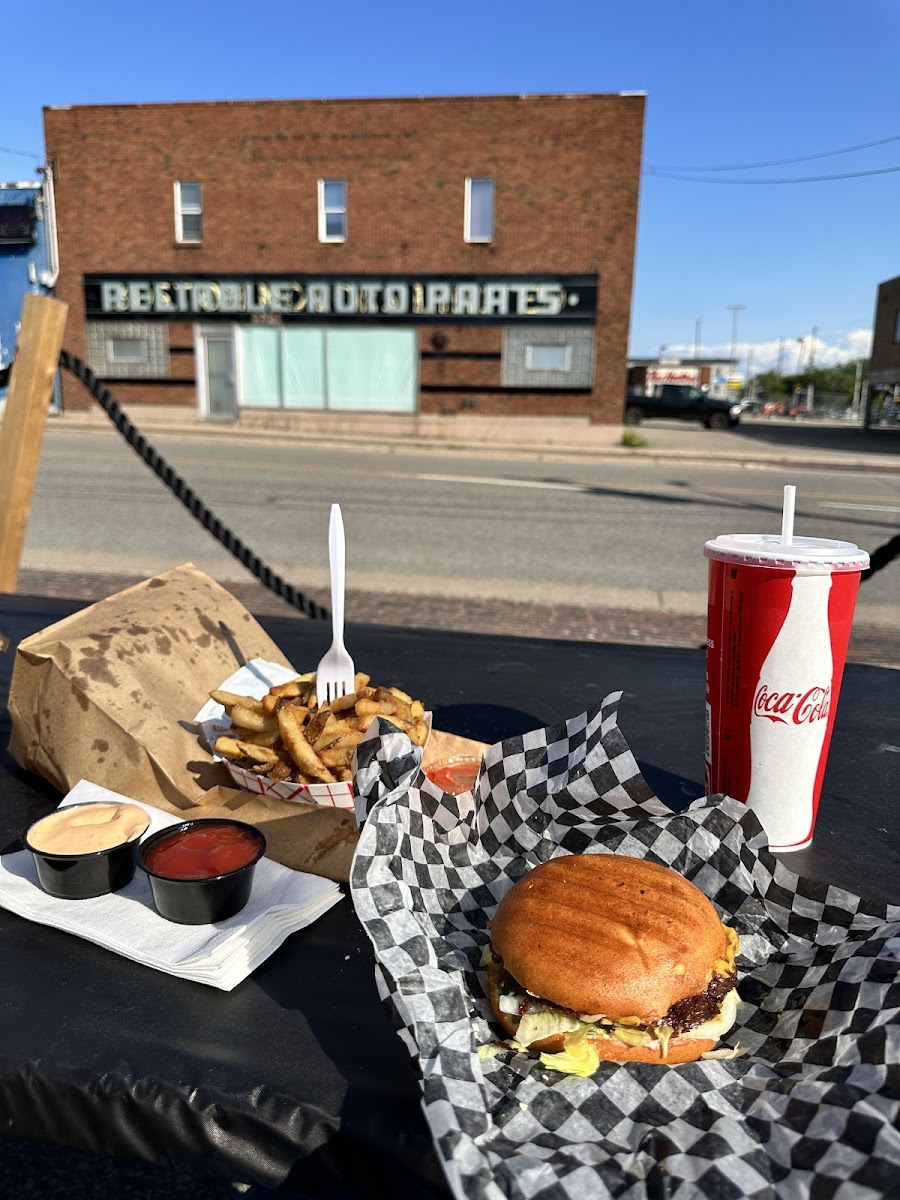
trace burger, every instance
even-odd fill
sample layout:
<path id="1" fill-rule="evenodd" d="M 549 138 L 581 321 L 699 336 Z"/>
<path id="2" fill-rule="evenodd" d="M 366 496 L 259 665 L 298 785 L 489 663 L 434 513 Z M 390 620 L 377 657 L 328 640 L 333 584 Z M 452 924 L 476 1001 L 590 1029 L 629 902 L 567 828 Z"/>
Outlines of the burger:
<path id="1" fill-rule="evenodd" d="M 558 857 L 533 868 L 504 895 L 490 924 L 491 943 L 487 956 L 488 994 L 497 1020 L 516 1045 L 540 1052 L 548 1065 L 580 1074 L 591 1074 L 601 1060 L 678 1064 L 709 1054 L 736 1020 L 736 933 L 721 922 L 711 902 L 697 887 L 668 867 L 620 855 L 602 853 Z"/>

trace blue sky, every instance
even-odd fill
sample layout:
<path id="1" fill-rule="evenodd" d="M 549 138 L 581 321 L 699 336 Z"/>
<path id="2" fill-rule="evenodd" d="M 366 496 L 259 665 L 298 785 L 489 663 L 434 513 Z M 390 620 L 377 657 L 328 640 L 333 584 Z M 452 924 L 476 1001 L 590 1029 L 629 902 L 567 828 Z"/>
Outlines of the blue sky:
<path id="1" fill-rule="evenodd" d="M 269 0 L 264 6 L 220 0 L 216 4 L 47 1 L 16 23 L 16 51 L 6 48 L 0 80 L 0 146 L 37 154 L 34 159 L 0 150 L 0 179 L 32 178 L 43 152 L 42 105 L 225 99 L 646 90 L 645 167 L 711 167 L 791 159 L 893 137 L 898 140 L 857 152 L 747 171 L 714 172 L 719 179 L 786 179 L 900 167 L 900 1 L 892 0 L 751 0 L 739 5 L 713 0 L 574 0 L 565 5 L 522 0 L 474 5 L 426 5 L 399 0 L 347 0 L 340 6 L 315 5 L 306 0 Z M 685 182 L 646 173 L 642 186 L 631 341 L 632 354 L 692 353 L 699 319 L 702 354 L 729 353 L 733 329 L 731 305 L 740 304 L 738 341 L 744 363 L 750 350 L 755 368 L 774 362 L 782 338 L 786 371 L 807 357 L 813 327 L 817 327 L 816 362 L 838 361 L 867 352 L 877 283 L 900 273 L 900 175 L 900 171 L 817 183 L 747 184 Z"/>

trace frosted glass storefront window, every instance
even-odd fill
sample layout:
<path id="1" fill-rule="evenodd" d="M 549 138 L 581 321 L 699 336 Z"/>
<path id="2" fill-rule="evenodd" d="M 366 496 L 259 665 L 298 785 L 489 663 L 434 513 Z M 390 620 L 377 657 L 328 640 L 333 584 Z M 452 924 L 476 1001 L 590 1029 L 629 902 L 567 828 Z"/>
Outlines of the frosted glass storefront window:
<path id="1" fill-rule="evenodd" d="M 304 329 L 284 328 L 282 334 L 283 404 L 284 408 L 303 409 L 323 409 L 325 405 L 325 380 L 324 375 L 325 331 L 321 328 Z"/>
<path id="2" fill-rule="evenodd" d="M 417 347 L 415 330 L 314 327 L 241 327 L 238 332 L 240 348 L 240 403 L 242 407 L 351 411 L 414 412 L 416 408 L 416 375 Z"/>
<path id="3" fill-rule="evenodd" d="M 241 403 L 249 407 L 281 407 L 281 329 L 245 327 L 240 329 Z"/>
<path id="4" fill-rule="evenodd" d="M 373 330 L 329 328 L 327 334 L 327 356 L 328 408 L 338 410 L 412 412 L 415 408 L 416 378 L 416 336 L 414 330 L 377 329 Z"/>

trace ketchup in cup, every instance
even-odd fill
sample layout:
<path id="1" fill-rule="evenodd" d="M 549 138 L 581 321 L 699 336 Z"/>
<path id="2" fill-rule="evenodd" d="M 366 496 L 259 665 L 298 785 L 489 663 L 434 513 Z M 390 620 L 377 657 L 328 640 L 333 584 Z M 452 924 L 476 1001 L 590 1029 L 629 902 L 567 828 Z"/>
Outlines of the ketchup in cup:
<path id="1" fill-rule="evenodd" d="M 226 874 L 246 866 L 258 855 L 259 838 L 247 829 L 234 825 L 226 825 L 210 822 L 195 825 L 161 840 L 150 848 L 145 856 L 145 864 L 152 871 L 171 879 L 205 879 Z"/>
<path id="2" fill-rule="evenodd" d="M 183 924 L 212 924 L 235 915 L 245 907 L 250 897 L 255 869 L 266 850 L 266 840 L 262 831 L 247 823 L 231 818 L 198 818 L 165 828 L 147 838 L 140 852 L 139 864 L 147 874 L 156 910 L 166 919 Z"/>
<path id="3" fill-rule="evenodd" d="M 709 561 L 706 721 L 706 792 L 721 792 L 747 803 L 759 817 L 774 851 L 799 850 L 811 843 L 861 573 L 869 565 L 868 555 L 852 543 L 793 535 L 795 488 L 786 486 L 781 535 L 731 534 L 706 542 L 704 553 Z"/>
<path id="4" fill-rule="evenodd" d="M 431 764 L 425 768 L 426 776 L 446 793 L 456 796 L 473 789 L 481 765 L 481 759 L 453 758 Z"/>

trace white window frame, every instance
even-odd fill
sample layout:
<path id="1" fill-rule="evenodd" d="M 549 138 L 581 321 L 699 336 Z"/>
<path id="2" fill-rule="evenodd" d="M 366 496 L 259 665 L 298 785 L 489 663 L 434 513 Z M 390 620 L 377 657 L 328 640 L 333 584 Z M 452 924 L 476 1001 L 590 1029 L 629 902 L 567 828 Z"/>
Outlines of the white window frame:
<path id="1" fill-rule="evenodd" d="M 120 365 L 145 365 L 149 360 L 149 341 L 145 338 L 130 336 L 126 338 L 107 338 L 107 360 L 109 364 Z M 131 341 L 140 342 L 144 352 L 138 357 L 122 357 L 114 352 L 114 347 L 121 346 L 123 341 Z"/>
<path id="2" fill-rule="evenodd" d="M 176 180 L 174 186 L 175 234 L 178 244 L 202 244 L 203 238 L 202 232 L 203 216 L 203 195 L 202 184 L 195 180 Z M 201 217 L 201 236 L 197 238 L 185 238 L 183 227 L 183 218 L 186 215 Z M 184 183 L 198 187 L 200 195 L 200 205 L 187 204 L 183 202 L 181 189 Z"/>
<path id="3" fill-rule="evenodd" d="M 526 344 L 525 364 L 526 370 L 540 371 L 542 372 L 549 371 L 570 372 L 572 368 L 572 344 L 563 344 L 540 342 Z M 533 362 L 533 351 L 536 347 L 547 348 L 564 351 L 564 365 L 553 367 L 542 366 L 534 367 Z"/>
<path id="4" fill-rule="evenodd" d="M 494 177 L 478 176 L 480 177 L 467 177 L 465 181 L 464 226 L 464 239 L 467 244 L 485 244 L 490 243 L 494 240 L 496 188 Z M 491 228 L 489 236 L 472 236 L 471 227 L 471 203 L 472 187 L 473 183 L 489 183 L 491 187 Z"/>
<path id="5" fill-rule="evenodd" d="M 321 243 L 341 243 L 346 242 L 348 229 L 348 185 L 346 179 L 330 178 L 319 178 L 318 183 L 318 238 Z M 344 202 L 342 206 L 325 207 L 325 184 L 335 184 L 336 182 L 343 186 Z M 343 233 L 339 235 L 328 235 L 327 230 L 327 214 L 340 213 L 343 218 Z"/>

